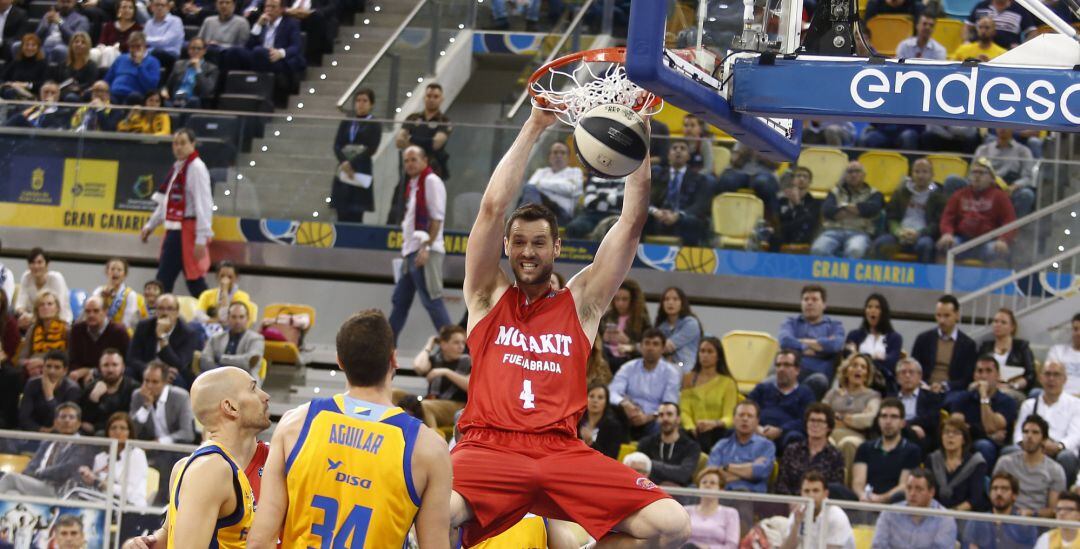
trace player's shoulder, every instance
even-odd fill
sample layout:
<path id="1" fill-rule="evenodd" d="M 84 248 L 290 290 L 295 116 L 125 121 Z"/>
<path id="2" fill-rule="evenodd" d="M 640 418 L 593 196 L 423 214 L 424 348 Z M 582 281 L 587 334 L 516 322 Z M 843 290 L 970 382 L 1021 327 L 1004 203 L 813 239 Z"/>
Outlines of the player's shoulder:
<path id="1" fill-rule="evenodd" d="M 415 443 L 414 456 L 424 460 L 434 460 L 449 455 L 449 450 L 448 445 L 444 437 L 426 425 L 420 425 L 417 432 Z"/>
<path id="2" fill-rule="evenodd" d="M 185 478 L 198 478 L 197 484 L 206 488 L 217 488 L 224 487 L 231 491 L 232 485 L 231 480 L 235 473 L 235 464 L 231 464 L 226 456 L 219 452 L 208 452 L 197 456 L 191 456 L 185 458 L 186 468 L 183 468 Z"/>
<path id="3" fill-rule="evenodd" d="M 284 432 L 289 432 L 293 430 L 299 431 L 303 424 L 306 418 L 311 405 L 311 402 L 303 404 L 284 413 L 278 423 L 275 433 Z"/>

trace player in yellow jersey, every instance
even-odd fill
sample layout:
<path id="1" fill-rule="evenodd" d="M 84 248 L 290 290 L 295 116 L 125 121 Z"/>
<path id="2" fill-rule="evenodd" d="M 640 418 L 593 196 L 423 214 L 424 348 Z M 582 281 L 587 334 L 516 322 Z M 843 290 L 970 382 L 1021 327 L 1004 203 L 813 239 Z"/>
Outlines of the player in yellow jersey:
<path id="1" fill-rule="evenodd" d="M 222 367 L 205 372 L 196 379 L 191 388 L 191 403 L 194 415 L 204 428 L 206 442 L 188 457 L 174 465 L 170 479 L 169 505 L 165 525 L 153 534 L 132 539 L 124 544 L 125 549 L 164 547 L 178 548 L 209 547 L 224 549 L 240 549 L 246 547 L 247 539 L 254 517 L 254 496 L 244 469 L 255 453 L 257 444 L 256 435 L 270 426 L 269 396 L 257 386 L 257 382 L 247 371 L 233 367 Z"/>
<path id="2" fill-rule="evenodd" d="M 346 374 L 347 392 L 331 398 L 316 399 L 285 414 L 275 430 L 263 478 L 259 512 L 248 540 L 250 549 L 271 549 L 280 538 L 282 548 L 331 547 L 371 548 L 378 549 L 402 547 L 411 526 L 415 522 L 418 540 L 423 549 L 449 549 L 449 507 L 451 484 L 451 468 L 447 446 L 442 437 L 391 403 L 391 382 L 397 366 L 391 327 L 381 312 L 373 309 L 353 315 L 341 326 L 336 339 L 338 365 Z"/>

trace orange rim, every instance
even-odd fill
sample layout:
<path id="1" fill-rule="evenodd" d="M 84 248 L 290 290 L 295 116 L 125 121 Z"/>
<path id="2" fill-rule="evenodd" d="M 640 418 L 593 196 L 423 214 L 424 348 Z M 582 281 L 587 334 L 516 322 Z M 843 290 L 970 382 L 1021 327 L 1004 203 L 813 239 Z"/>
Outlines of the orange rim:
<path id="1" fill-rule="evenodd" d="M 625 64 L 626 47 L 613 47 L 575 52 L 553 60 L 539 68 L 531 75 L 528 81 L 528 92 L 540 106 L 547 106 L 547 101 L 539 96 L 533 85 L 541 78 L 552 70 L 577 61 Z M 654 108 L 662 102 L 662 98 L 654 95 L 653 99 L 647 103 L 631 105 L 629 106 L 637 112 L 647 108 Z"/>

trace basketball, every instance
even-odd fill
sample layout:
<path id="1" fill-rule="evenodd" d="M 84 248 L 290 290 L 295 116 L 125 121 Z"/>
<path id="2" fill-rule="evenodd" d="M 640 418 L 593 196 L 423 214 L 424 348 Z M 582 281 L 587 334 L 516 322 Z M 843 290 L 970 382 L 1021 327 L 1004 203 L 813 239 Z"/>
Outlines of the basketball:
<path id="1" fill-rule="evenodd" d="M 336 237 L 336 232 L 333 226 L 327 223 L 305 221 L 301 223 L 297 230 L 295 242 L 297 245 L 324 248 L 328 248 L 333 247 Z"/>
<path id="2" fill-rule="evenodd" d="M 592 108 L 579 119 L 574 132 L 574 149 L 581 163 L 591 171 L 608 178 L 619 178 L 627 176 L 639 167 L 648 153 L 648 141 L 644 123 L 640 116 L 631 108 L 620 104 L 604 104 Z"/>
<path id="3" fill-rule="evenodd" d="M 710 274 L 714 273 L 717 261 L 716 252 L 712 248 L 696 247 L 681 247 L 678 252 L 675 259 L 675 269 L 679 271 Z"/>

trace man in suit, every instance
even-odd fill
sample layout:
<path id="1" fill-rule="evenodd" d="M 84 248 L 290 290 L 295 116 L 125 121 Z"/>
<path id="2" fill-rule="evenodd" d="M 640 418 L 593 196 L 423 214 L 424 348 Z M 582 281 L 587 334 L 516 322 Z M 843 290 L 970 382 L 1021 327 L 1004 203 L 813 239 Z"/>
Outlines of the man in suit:
<path id="1" fill-rule="evenodd" d="M 217 86 L 219 69 L 215 64 L 205 59 L 207 51 L 207 45 L 203 38 L 193 37 L 187 45 L 188 58 L 176 62 L 167 80 L 162 93 L 168 105 L 185 108 L 199 108 L 203 103 L 211 98 Z"/>
<path id="2" fill-rule="evenodd" d="M 306 66 L 302 43 L 300 25 L 295 19 L 283 15 L 281 0 L 266 0 L 262 14 L 251 29 L 249 38 L 245 47 L 229 48 L 223 52 L 223 63 L 227 70 L 251 70 L 286 75 L 292 78 L 298 75 Z"/>
<path id="3" fill-rule="evenodd" d="M 12 50 L 13 43 L 20 40 L 22 35 L 28 30 L 28 16 L 25 10 L 17 6 L 13 6 L 13 0 L 0 0 L 0 28 L 2 28 L 2 34 L 0 34 L 0 60 L 11 61 L 13 53 Z"/>
<path id="4" fill-rule="evenodd" d="M 355 119 L 340 121 L 336 134 L 333 149 L 336 158 L 339 163 L 332 186 L 331 197 L 331 206 L 336 210 L 338 221 L 362 223 L 364 212 L 374 211 L 373 181 L 369 180 L 366 187 L 342 181 L 336 174 L 343 172 L 348 176 L 360 175 L 370 177 L 373 172 L 372 156 L 378 148 L 382 134 L 381 124 L 373 121 L 371 112 L 375 102 L 375 94 L 373 90 L 365 87 L 358 90 L 354 97 L 354 107 Z"/>
<path id="5" fill-rule="evenodd" d="M 78 470 L 80 466 L 91 466 L 98 447 L 67 441 L 43 441 L 22 474 L 10 473 L 0 478 L 0 493 L 14 492 L 20 494 L 56 498 L 67 483 L 78 479 Z M 65 402 L 57 407 L 53 429 L 57 434 L 77 437 L 81 421 L 81 410 L 78 405 L 72 402 Z"/>
<path id="6" fill-rule="evenodd" d="M 711 232 L 709 211 L 714 193 L 707 181 L 701 174 L 687 169 L 687 164 L 690 158 L 688 142 L 681 139 L 671 140 L 668 150 L 668 167 L 660 169 L 659 174 L 653 181 L 648 220 L 645 227 L 645 235 L 672 235 L 681 237 L 683 244 L 692 245 L 703 244 L 703 237 Z"/>
<path id="7" fill-rule="evenodd" d="M 925 456 L 938 446 L 938 432 L 942 402 L 942 394 L 923 389 L 923 370 L 919 362 L 913 358 L 907 357 L 897 362 L 896 373 L 899 390 L 896 395 L 904 406 L 904 417 L 906 424 L 904 435 L 920 445 Z"/>
<path id="8" fill-rule="evenodd" d="M 155 360 L 147 365 L 142 385 L 132 393 L 131 404 L 131 417 L 135 426 L 134 438 L 142 440 L 154 440 L 161 443 L 195 443 L 194 421 L 188 392 L 184 389 L 166 384 L 165 380 L 170 367 L 163 362 Z"/>
<path id="9" fill-rule="evenodd" d="M 977 348 L 973 339 L 958 329 L 960 316 L 958 299 L 951 295 L 943 295 L 936 303 L 935 316 L 937 327 L 919 334 L 914 342 L 910 356 L 918 361 L 924 368 L 924 376 L 930 384 L 932 391 L 950 393 L 965 391 L 973 380 Z"/>
<path id="10" fill-rule="evenodd" d="M 200 367 L 203 372 L 223 366 L 234 366 L 249 371 L 255 379 L 259 379 L 259 368 L 264 350 L 264 337 L 257 332 L 247 329 L 249 316 L 248 306 L 242 302 L 234 301 L 228 306 L 227 331 L 220 331 L 209 339 L 200 357 Z"/>
<path id="11" fill-rule="evenodd" d="M 157 300 L 156 315 L 141 321 L 137 324 L 126 357 L 128 375 L 137 380 L 141 380 L 149 362 L 159 360 L 168 366 L 166 381 L 182 387 L 189 387 L 193 377 L 190 367 L 194 353 L 199 343 L 199 337 L 196 331 L 189 327 L 179 316 L 178 300 L 171 294 L 163 294 Z"/>

